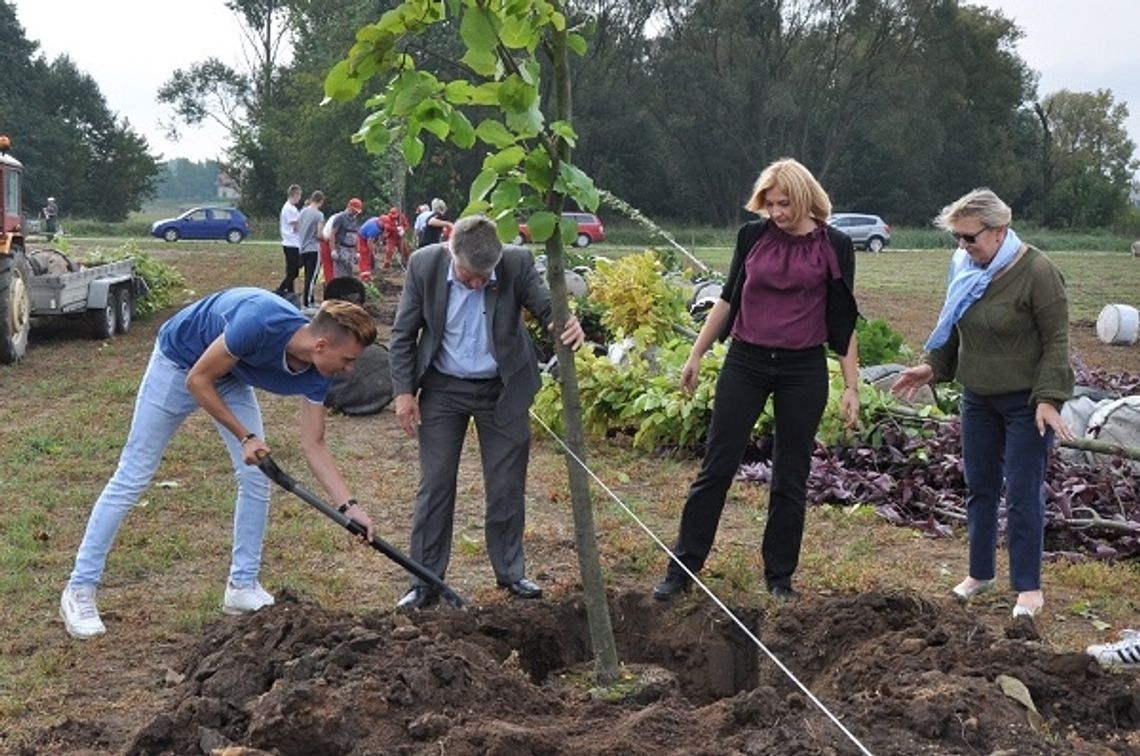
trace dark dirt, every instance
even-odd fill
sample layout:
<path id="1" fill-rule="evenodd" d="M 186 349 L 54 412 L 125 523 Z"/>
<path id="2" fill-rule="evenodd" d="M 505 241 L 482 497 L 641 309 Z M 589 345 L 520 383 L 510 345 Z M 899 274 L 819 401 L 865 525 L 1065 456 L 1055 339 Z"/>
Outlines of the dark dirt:
<path id="1" fill-rule="evenodd" d="M 544 754 L 852 754 L 860 752 L 719 609 L 700 598 L 665 606 L 639 593 L 623 593 L 610 603 L 627 678 L 605 697 L 587 689 L 591 665 L 582 603 L 515 602 L 465 611 L 442 609 L 408 613 L 336 614 L 285 592 L 276 606 L 251 616 L 222 619 L 186 655 L 179 669 L 153 685 L 175 685 L 168 707 L 135 733 L 125 751 L 132 755 L 204 753 L 357 756 L 368 754 Z M 763 615 L 751 609 L 742 620 L 874 754 L 1140 754 L 1140 686 L 1134 676 L 1106 674 L 1085 654 L 1056 654 L 1022 638 L 1016 626 L 1000 637 L 955 605 L 936 606 L 909 594 L 875 593 L 803 600 Z M 44 733 L 22 753 L 72 753 L 108 739 L 98 722 L 68 721 Z M 1040 718 L 1001 692 L 997 676 L 1008 675 L 1026 685 Z"/>

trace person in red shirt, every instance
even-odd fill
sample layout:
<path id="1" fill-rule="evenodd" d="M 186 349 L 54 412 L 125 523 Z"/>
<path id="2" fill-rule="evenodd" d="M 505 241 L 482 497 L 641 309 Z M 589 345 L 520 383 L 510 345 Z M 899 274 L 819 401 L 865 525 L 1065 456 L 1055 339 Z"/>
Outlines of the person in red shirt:
<path id="1" fill-rule="evenodd" d="M 390 269 L 394 252 L 399 251 L 401 262 L 406 266 L 408 260 L 409 250 L 406 238 L 406 234 L 409 227 L 409 221 L 406 215 L 397 208 L 392 206 L 387 214 L 380 218 L 384 234 L 385 250 L 385 256 L 384 269 Z"/>

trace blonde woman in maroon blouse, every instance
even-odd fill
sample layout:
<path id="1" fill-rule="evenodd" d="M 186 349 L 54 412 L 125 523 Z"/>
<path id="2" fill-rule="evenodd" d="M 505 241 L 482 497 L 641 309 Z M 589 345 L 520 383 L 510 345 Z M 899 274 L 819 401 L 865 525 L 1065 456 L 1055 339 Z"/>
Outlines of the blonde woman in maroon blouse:
<path id="1" fill-rule="evenodd" d="M 657 600 L 668 600 L 690 587 L 691 576 L 702 568 L 711 549 L 727 493 L 753 429 L 770 396 L 774 403 L 775 432 L 768 514 L 762 546 L 766 587 L 778 601 L 795 598 L 791 579 L 798 563 L 806 510 L 806 488 L 815 436 L 829 393 L 827 345 L 840 356 L 845 386 L 841 402 L 843 417 L 852 425 L 858 418 L 858 367 L 855 331 L 857 308 L 853 294 L 854 256 L 851 238 L 824 223 L 831 211 L 830 199 L 811 173 L 794 159 L 782 159 L 764 168 L 745 207 L 765 217 L 741 227 L 723 295 L 710 312 L 681 374 L 682 388 L 691 392 L 697 384 L 700 360 L 716 339 L 733 338 L 718 380 L 705 457 L 699 475 L 690 488 L 674 553 L 685 568 L 673 560 L 652 593 Z"/>

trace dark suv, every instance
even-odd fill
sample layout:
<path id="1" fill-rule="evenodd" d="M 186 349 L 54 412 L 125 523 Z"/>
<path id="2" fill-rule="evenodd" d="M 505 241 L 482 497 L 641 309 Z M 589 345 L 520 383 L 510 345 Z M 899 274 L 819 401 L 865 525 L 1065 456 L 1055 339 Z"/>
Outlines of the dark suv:
<path id="1" fill-rule="evenodd" d="M 852 240 L 855 246 L 875 252 L 879 252 L 890 243 L 891 227 L 877 215 L 858 213 L 835 213 L 829 218 L 828 223 L 846 233 Z"/>

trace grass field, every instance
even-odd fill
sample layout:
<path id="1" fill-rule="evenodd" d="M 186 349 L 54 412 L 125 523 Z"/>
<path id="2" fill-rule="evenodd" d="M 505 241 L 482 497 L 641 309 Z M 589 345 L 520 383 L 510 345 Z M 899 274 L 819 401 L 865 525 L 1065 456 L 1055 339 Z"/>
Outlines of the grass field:
<path id="1" fill-rule="evenodd" d="M 59 592 L 67 578 L 91 504 L 113 470 L 127 430 L 134 397 L 157 328 L 169 312 L 136 324 L 130 334 L 104 342 L 89 339 L 82 321 L 37 322 L 25 362 L 0 366 L 0 501 L 0 718 L 0 752 L 15 748 L 22 734 L 79 716 L 129 726 L 165 695 L 160 681 L 184 647 L 217 618 L 229 552 L 233 476 L 211 423 L 201 416 L 192 418 L 171 444 L 153 485 L 120 532 L 99 597 L 110 635 L 83 645 L 69 640 L 56 617 Z M 808 597 L 888 587 L 941 598 L 960 577 L 967 551 L 963 536 L 934 541 L 876 518 L 867 508 L 819 507 L 809 514 L 800 587 Z M 363 612 L 389 609 L 406 587 L 401 573 L 374 553 L 360 548 L 293 497 L 277 492 L 265 552 L 264 582 L 273 591 L 289 588 L 333 608 Z M 377 522 L 380 534 L 406 549 L 417 470 L 415 442 L 405 438 L 391 412 L 362 418 L 330 417 L 329 442 L 355 492 Z M 1140 626 L 1136 564 L 1047 564 L 1045 586 L 1049 612 L 1038 623 L 1046 645 L 1074 651 L 1120 627 Z M 528 490 L 527 550 L 534 574 L 554 600 L 580 592 L 563 457 L 551 441 L 536 431 Z M 865 311 L 884 314 L 914 344 L 932 324 L 942 300 L 948 252 L 891 249 L 881 254 L 858 254 L 858 287 Z M 684 492 L 699 460 L 634 453 L 621 438 L 589 440 L 590 465 L 666 542 L 674 534 Z M 177 268 L 188 280 L 187 298 L 234 285 L 274 286 L 282 273 L 278 242 L 189 244 L 141 240 L 139 246 Z M 756 604 L 760 597 L 758 535 L 766 517 L 766 492 L 761 486 L 734 485 L 707 572 L 711 585 L 730 602 Z M 1091 318 L 1108 302 L 1138 303 L 1140 261 L 1122 252 L 1052 252 L 1067 277 L 1075 321 Z M 480 472 L 472 447 L 460 472 L 455 551 L 449 578 L 458 590 L 478 602 L 502 601 L 484 555 Z M 613 501 L 594 491 L 602 563 L 609 586 L 648 590 L 665 559 Z M 262 395 L 268 437 L 279 462 L 301 480 L 309 479 L 296 440 L 296 401 Z M 1009 595 L 998 591 L 970 608 L 999 627 L 1009 614 Z M 716 243 L 695 247 L 698 255 L 716 268 L 726 265 L 730 248 Z M 1137 370 L 1140 347 L 1118 347 L 1113 354 L 1123 368 Z M 66 240 L 73 255 L 122 240 Z M 616 255 L 639 248 L 603 243 L 595 251 Z"/>
<path id="2" fill-rule="evenodd" d="M 1104 305 L 1112 303 L 1140 305 L 1140 260 L 1127 251 L 1053 251 L 1046 253 L 1057 265 L 1066 279 L 1071 315 L 1074 320 L 1094 320 Z M 923 294 L 944 294 L 952 248 L 945 245 L 937 249 L 910 249 L 890 248 L 878 254 L 859 252 L 856 258 L 856 292 Z M 726 272 L 733 252 L 730 246 L 716 245 L 685 247 L 688 251 L 707 266 L 722 273 Z M 591 246 L 593 252 L 615 256 L 643 251 L 644 246 L 608 244 Z"/>

